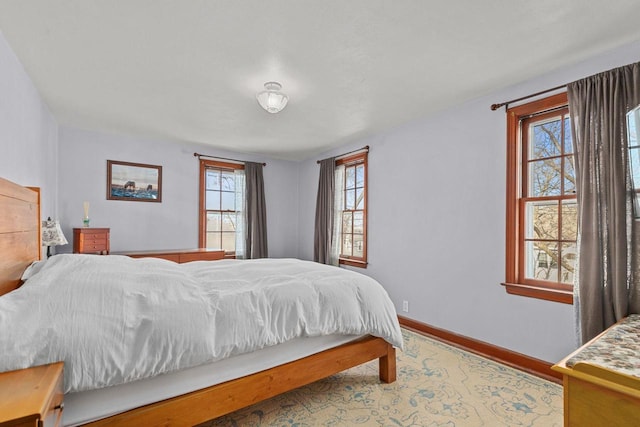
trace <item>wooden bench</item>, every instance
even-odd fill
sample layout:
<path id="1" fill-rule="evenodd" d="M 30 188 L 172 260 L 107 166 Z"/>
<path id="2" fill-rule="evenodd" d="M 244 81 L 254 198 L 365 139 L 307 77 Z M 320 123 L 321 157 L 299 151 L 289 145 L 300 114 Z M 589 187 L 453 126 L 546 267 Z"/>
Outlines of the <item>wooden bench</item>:
<path id="1" fill-rule="evenodd" d="M 563 374 L 564 400 L 564 426 L 596 427 L 609 426 L 623 427 L 640 426 L 640 315 L 631 315 L 611 327 L 552 367 L 552 369 Z"/>

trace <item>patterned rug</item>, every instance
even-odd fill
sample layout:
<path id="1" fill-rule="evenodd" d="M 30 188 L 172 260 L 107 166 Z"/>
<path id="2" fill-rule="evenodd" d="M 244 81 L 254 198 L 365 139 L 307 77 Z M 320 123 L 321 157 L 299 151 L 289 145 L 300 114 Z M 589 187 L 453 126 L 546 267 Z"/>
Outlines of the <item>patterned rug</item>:
<path id="1" fill-rule="evenodd" d="M 381 384 L 378 378 L 377 361 L 365 364 L 201 425 L 209 427 L 230 426 L 416 426 L 425 427 L 510 426 L 562 427 L 562 387 L 558 385 L 403 329 L 405 351 L 397 351 L 397 381 L 392 384 Z"/>

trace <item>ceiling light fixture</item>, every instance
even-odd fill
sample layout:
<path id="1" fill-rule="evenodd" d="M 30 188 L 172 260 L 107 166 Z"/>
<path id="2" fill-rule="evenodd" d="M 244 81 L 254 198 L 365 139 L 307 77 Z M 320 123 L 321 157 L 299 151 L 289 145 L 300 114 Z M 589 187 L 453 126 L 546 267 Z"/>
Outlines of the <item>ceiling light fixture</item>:
<path id="1" fill-rule="evenodd" d="M 270 113 L 279 113 L 287 104 L 288 100 L 288 96 L 279 91 L 282 87 L 280 83 L 276 82 L 268 82 L 264 84 L 265 90 L 257 94 L 256 98 L 261 107 Z"/>

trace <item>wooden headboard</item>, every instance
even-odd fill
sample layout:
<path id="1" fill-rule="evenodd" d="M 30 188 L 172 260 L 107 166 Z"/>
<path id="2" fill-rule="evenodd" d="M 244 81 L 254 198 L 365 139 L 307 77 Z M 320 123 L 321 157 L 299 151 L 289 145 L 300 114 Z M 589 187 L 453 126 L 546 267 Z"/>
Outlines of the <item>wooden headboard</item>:
<path id="1" fill-rule="evenodd" d="M 40 260 L 40 229 L 41 225 L 40 218 L 40 198 L 39 189 L 31 189 L 0 178 L 0 296 L 15 289 L 20 286 L 20 278 L 26 267 L 36 260 Z"/>

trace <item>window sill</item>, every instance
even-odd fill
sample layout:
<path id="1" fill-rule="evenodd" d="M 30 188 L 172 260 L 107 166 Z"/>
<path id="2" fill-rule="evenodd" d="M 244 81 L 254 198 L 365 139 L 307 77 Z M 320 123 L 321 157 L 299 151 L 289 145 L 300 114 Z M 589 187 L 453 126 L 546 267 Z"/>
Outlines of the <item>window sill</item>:
<path id="1" fill-rule="evenodd" d="M 502 283 L 505 288 L 507 293 L 511 294 L 540 299 L 572 305 L 573 303 L 573 291 L 554 289 L 541 287 L 521 284 L 506 283 Z"/>
<path id="2" fill-rule="evenodd" d="M 351 267 L 367 268 L 367 262 L 365 261 L 349 259 L 341 258 L 339 260 L 339 264 L 342 265 L 353 266 Z"/>

